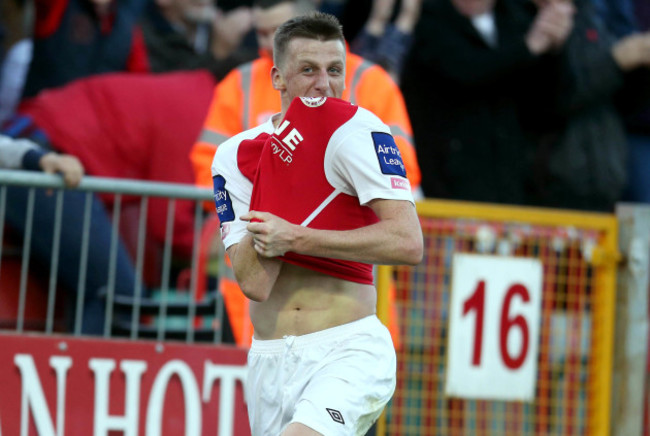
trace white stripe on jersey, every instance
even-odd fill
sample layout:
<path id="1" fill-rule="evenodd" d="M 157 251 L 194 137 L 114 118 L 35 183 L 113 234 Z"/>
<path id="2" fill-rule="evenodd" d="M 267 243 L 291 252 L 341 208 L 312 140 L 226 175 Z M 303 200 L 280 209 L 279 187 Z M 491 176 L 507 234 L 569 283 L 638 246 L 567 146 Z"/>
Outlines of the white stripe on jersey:
<path id="1" fill-rule="evenodd" d="M 300 225 L 305 227 L 309 225 L 318 215 L 328 205 L 343 191 L 336 189 L 307 217 Z"/>

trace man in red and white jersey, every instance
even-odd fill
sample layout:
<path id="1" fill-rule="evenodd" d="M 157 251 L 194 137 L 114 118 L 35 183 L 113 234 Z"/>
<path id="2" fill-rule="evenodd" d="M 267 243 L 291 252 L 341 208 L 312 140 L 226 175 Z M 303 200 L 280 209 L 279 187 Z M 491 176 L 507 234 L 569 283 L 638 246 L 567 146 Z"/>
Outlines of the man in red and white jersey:
<path id="1" fill-rule="evenodd" d="M 249 371 L 245 389 L 253 435 L 364 435 L 382 411 L 395 389 L 396 357 L 389 333 L 376 316 L 376 291 L 373 285 L 371 264 L 418 264 L 422 257 L 422 235 L 404 165 L 388 127 L 370 112 L 339 99 L 344 87 L 345 46 L 340 24 L 333 16 L 317 13 L 291 19 L 277 30 L 274 40 L 274 65 L 270 73 L 274 88 L 280 92 L 283 110 L 265 124 L 237 135 L 218 147 L 212 166 L 216 205 L 221 223 L 222 237 L 242 291 L 249 298 L 254 335 L 248 359 Z"/>

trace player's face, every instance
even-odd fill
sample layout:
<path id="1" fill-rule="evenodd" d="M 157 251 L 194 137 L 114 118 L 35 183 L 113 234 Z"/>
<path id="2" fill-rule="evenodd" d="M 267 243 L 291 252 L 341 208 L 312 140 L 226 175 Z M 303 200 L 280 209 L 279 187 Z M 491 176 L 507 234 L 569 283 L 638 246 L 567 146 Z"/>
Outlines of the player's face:
<path id="1" fill-rule="evenodd" d="M 296 97 L 332 97 L 341 98 L 345 85 L 345 48 L 343 42 L 338 40 L 322 41 L 304 38 L 296 38 L 289 43 L 284 64 L 280 69 L 274 68 L 273 77 L 274 86 L 290 102 Z"/>

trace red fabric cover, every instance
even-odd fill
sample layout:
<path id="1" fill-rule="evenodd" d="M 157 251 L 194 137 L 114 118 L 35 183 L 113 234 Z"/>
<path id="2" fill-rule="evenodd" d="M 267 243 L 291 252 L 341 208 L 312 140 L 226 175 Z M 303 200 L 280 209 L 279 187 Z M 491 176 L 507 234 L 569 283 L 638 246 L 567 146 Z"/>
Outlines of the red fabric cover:
<path id="1" fill-rule="evenodd" d="M 212 75 L 206 71 L 196 70 L 189 72 L 176 72 L 156 75 L 128 73 L 112 73 L 79 80 L 58 89 L 44 91 L 21 105 L 20 113 L 31 116 L 38 127 L 44 130 L 57 150 L 77 156 L 84 165 L 88 175 L 193 184 L 194 176 L 189 157 L 190 149 L 198 136 L 216 84 Z M 186 200 L 176 203 L 175 246 L 189 250 L 192 244 L 193 218 L 193 205 Z M 165 234 L 166 200 L 151 198 L 149 202 L 148 225 L 154 236 L 162 242 Z"/>

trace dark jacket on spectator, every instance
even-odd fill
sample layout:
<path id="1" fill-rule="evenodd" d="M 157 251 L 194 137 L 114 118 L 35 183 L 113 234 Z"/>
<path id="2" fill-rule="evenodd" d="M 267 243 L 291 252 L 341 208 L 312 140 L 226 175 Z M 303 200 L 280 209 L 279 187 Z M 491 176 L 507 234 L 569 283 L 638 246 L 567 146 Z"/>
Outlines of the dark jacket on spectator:
<path id="1" fill-rule="evenodd" d="M 424 3 L 421 18 L 415 32 L 415 40 L 402 75 L 402 88 L 414 129 L 414 138 L 422 171 L 422 185 L 425 196 L 478 201 L 521 204 L 525 198 L 525 181 L 533 145 L 522 129 L 521 106 L 538 103 L 534 97 L 541 77 L 545 78 L 540 59 L 532 55 L 525 44 L 524 37 L 536 12 L 519 0 L 497 0 L 494 13 L 498 41 L 495 47 L 488 45 L 467 17 L 461 15 L 448 0 Z"/>
<path id="2" fill-rule="evenodd" d="M 256 53 L 242 50 L 238 51 L 224 59 L 216 59 L 209 49 L 211 34 L 211 29 L 204 28 L 206 40 L 204 48 L 194 47 L 184 34 L 176 29 L 163 16 L 155 3 L 151 1 L 142 19 L 141 24 L 152 72 L 167 72 L 181 70 L 208 69 L 217 80 L 221 80 L 234 68 L 256 57 Z"/>
<path id="3" fill-rule="evenodd" d="M 578 0 L 576 4 L 578 12 L 574 18 L 574 28 L 562 50 L 561 86 L 557 95 L 557 110 L 562 122 L 550 128 L 541 138 L 537 162 L 537 182 L 539 198 L 533 201 L 546 206 L 579 209 L 611 211 L 621 195 L 626 179 L 626 138 L 622 119 L 614 103 L 616 94 L 622 89 L 626 77 L 613 58 L 612 47 L 615 39 L 602 24 L 588 1 Z"/>
<path id="4" fill-rule="evenodd" d="M 32 97 L 42 90 L 64 85 L 73 80 L 100 73 L 126 71 L 145 72 L 149 69 L 142 36 L 137 26 L 145 0 L 131 0 L 115 2 L 113 11 L 101 19 L 95 14 L 88 0 L 35 0 L 36 18 L 34 28 L 34 50 L 23 93 L 24 97 Z"/>

